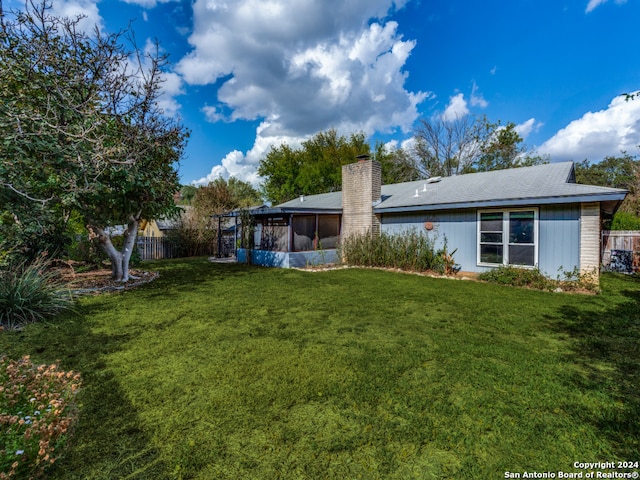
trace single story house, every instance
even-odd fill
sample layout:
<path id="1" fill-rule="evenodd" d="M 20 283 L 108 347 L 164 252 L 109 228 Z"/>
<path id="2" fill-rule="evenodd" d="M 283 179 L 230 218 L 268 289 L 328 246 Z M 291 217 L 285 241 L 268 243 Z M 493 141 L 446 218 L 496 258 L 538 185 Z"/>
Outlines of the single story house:
<path id="1" fill-rule="evenodd" d="M 445 238 L 450 252 L 455 250 L 454 259 L 464 272 L 480 272 L 503 265 L 537 267 L 546 275 L 554 277 L 561 271 L 599 272 L 600 262 L 600 236 L 602 219 L 613 215 L 627 194 L 627 190 L 577 184 L 573 162 L 553 163 L 535 166 L 468 174 L 381 186 L 381 165 L 372 159 L 342 166 L 342 191 L 301 197 L 279 205 L 254 209 L 252 213 L 257 223 L 255 248 L 250 252 L 254 264 L 283 267 L 336 262 L 336 247 L 342 237 L 364 232 L 401 234 L 411 229 L 416 229 L 443 242 Z M 238 249 L 238 261 L 247 261 L 248 250 Z"/>

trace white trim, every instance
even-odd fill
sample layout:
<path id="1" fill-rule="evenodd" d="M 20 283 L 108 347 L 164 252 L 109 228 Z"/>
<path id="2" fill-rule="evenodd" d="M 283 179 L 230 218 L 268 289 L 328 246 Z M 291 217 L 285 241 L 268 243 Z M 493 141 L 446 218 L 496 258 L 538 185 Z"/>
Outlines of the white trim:
<path id="1" fill-rule="evenodd" d="M 538 265 L 539 261 L 538 257 L 539 253 L 539 207 L 493 209 L 477 210 L 477 235 L 476 239 L 477 255 L 476 259 L 478 266 L 491 267 L 496 267 L 504 265 L 509 265 L 509 217 L 510 213 L 515 212 L 532 211 L 534 214 L 534 231 L 533 235 L 534 257 L 534 265 L 515 265 L 522 268 L 534 268 Z M 481 213 L 503 213 L 502 226 L 502 233 L 503 259 L 502 263 L 493 263 L 481 262 Z"/>

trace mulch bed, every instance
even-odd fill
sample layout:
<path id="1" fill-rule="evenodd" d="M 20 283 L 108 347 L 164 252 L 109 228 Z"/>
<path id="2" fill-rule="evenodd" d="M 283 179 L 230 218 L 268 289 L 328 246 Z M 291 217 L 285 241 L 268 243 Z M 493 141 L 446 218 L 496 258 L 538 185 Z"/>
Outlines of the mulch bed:
<path id="1" fill-rule="evenodd" d="M 159 276 L 158 272 L 152 272 L 136 270 L 130 270 L 130 279 L 126 282 L 116 281 L 111 278 L 111 269 L 106 269 L 92 270 L 87 272 L 77 273 L 71 268 L 66 268 L 61 271 L 61 278 L 67 283 L 73 294 L 77 295 L 90 294 L 94 294 L 111 291 L 121 291 L 136 287 L 140 285 L 148 283 L 154 280 Z"/>

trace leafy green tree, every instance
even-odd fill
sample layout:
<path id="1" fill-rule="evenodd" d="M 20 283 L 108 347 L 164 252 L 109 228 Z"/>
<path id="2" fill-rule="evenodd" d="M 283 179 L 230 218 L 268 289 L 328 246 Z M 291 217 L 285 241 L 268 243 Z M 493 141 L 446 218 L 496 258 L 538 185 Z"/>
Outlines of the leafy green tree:
<path id="1" fill-rule="evenodd" d="M 173 239 L 184 248 L 187 255 L 204 254 L 210 254 L 207 250 L 217 243 L 219 223 L 212 215 L 224 213 L 239 208 L 255 206 L 261 203 L 261 197 L 258 191 L 249 183 L 231 177 L 228 181 L 222 178 L 218 178 L 206 185 L 198 188 L 194 188 L 194 195 L 190 206 L 181 217 L 180 227 L 172 232 Z"/>
<path id="2" fill-rule="evenodd" d="M 28 214 L 18 208 L 20 203 L 41 206 L 64 220 L 70 218 L 72 211 L 80 212 L 88 228 L 96 237 L 111 260 L 114 278 L 127 281 L 129 260 L 141 218 L 155 219 L 174 210 L 173 195 L 179 188 L 176 165 L 182 154 L 189 133 L 181 125 L 163 115 L 158 106 L 163 70 L 166 61 L 157 48 L 143 52 L 133 44 L 127 49 L 122 42 L 125 32 L 106 36 L 97 30 L 92 37 L 77 29 L 79 18 L 71 19 L 50 15 L 47 4 L 27 3 L 25 12 L 15 12 L 11 19 L 5 19 L 0 38 L 0 191 L 14 200 L 9 208 L 19 224 L 29 223 Z M 115 249 L 108 233 L 108 226 L 127 224 L 122 250 Z"/>
<path id="3" fill-rule="evenodd" d="M 259 206 L 264 202 L 259 191 L 249 183 L 238 179 L 235 177 L 230 177 L 227 182 L 227 188 L 230 190 L 232 199 L 237 206 L 233 208 L 241 208 Z"/>
<path id="4" fill-rule="evenodd" d="M 620 208 L 620 212 L 626 212 L 640 218 L 640 159 L 625 152 L 618 156 L 609 156 L 597 163 L 591 163 L 587 160 L 575 164 L 576 180 L 579 183 L 626 189 L 630 192 Z"/>
<path id="5" fill-rule="evenodd" d="M 382 142 L 377 142 L 375 146 L 373 158 L 381 164 L 382 180 L 382 184 L 389 184 L 407 182 L 417 180 L 423 178 L 415 159 L 405 150 L 401 148 L 388 148 Z"/>
<path id="6" fill-rule="evenodd" d="M 207 185 L 197 188 L 195 194 L 192 204 L 195 210 L 202 212 L 203 215 L 209 216 L 226 212 L 234 209 L 255 206 L 261 203 L 261 197 L 259 192 L 250 184 L 231 176 L 227 182 L 223 177 L 218 177 Z"/>
<path id="7" fill-rule="evenodd" d="M 337 191 L 341 189 L 341 166 L 353 162 L 358 155 L 370 153 L 370 147 L 366 141 L 364 133 L 353 134 L 348 138 L 344 136 L 339 136 L 335 130 L 330 130 L 326 132 L 321 132 L 303 143 L 301 149 L 294 150 L 288 145 L 274 146 L 260 162 L 258 174 L 264 178 L 262 189 L 265 198 L 276 204 L 290 200 L 300 195 L 307 195 Z"/>
<path id="8" fill-rule="evenodd" d="M 198 188 L 192 185 L 183 185 L 180 190 L 180 205 L 190 205 L 195 195 Z"/>
<path id="9" fill-rule="evenodd" d="M 638 186 L 638 175 L 640 172 L 640 161 L 637 157 L 624 153 L 620 156 L 611 156 L 605 157 L 602 161 L 595 163 L 590 163 L 588 159 L 576 164 L 576 180 L 579 183 L 627 189 L 634 194 Z"/>
<path id="10" fill-rule="evenodd" d="M 548 159 L 541 156 L 532 156 L 528 154 L 522 138 L 516 130 L 516 125 L 512 122 L 507 123 L 504 127 L 500 128 L 500 121 L 496 124 L 492 124 L 489 128 L 493 130 L 493 134 L 488 137 L 485 144 L 481 148 L 481 156 L 473 166 L 473 171 L 479 172 L 513 168 L 536 165 L 544 163 L 548 163 Z"/>

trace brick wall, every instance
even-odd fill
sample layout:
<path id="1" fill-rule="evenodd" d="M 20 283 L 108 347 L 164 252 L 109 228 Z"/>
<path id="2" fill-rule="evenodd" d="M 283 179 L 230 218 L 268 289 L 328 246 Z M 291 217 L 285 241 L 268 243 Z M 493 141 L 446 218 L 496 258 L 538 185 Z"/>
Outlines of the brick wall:
<path id="1" fill-rule="evenodd" d="M 375 160 L 364 160 L 355 163 L 342 166 L 342 205 L 343 209 L 342 226 L 342 234 L 343 238 L 356 234 L 369 232 L 376 235 L 380 232 L 380 221 L 373 213 L 373 204 L 379 201 L 381 196 L 381 165 Z"/>

